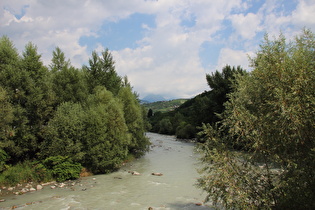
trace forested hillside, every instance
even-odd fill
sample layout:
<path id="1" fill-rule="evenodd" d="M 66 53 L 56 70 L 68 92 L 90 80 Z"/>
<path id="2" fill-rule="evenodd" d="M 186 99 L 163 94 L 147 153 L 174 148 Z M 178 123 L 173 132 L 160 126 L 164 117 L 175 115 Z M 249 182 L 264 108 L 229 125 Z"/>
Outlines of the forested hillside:
<path id="1" fill-rule="evenodd" d="M 227 100 L 227 94 L 233 90 L 232 84 L 237 74 L 243 74 L 246 72 L 239 66 L 234 68 L 228 65 L 223 68 L 221 72 L 217 71 L 214 73 L 206 75 L 206 79 L 210 89 L 198 95 L 193 98 L 186 101 L 178 107 L 171 111 L 163 113 L 158 111 L 155 113 L 153 108 L 153 113 L 148 115 L 152 127 L 151 131 L 163 134 L 176 135 L 177 138 L 188 139 L 197 137 L 198 127 L 201 127 L 203 123 L 215 124 L 219 119 L 218 114 L 222 113 L 224 109 L 224 104 Z"/>
<path id="2" fill-rule="evenodd" d="M 172 100 L 164 101 L 160 101 L 149 103 L 144 103 L 142 104 L 146 109 L 149 113 L 150 108 L 151 110 L 149 114 L 148 112 L 148 115 L 150 118 L 153 113 L 162 112 L 166 112 L 175 110 L 177 108 L 189 99 L 174 99 Z"/>
<path id="3" fill-rule="evenodd" d="M 2 174 L 0 178 L 0 184 L 9 184 L 20 181 L 50 179 L 64 180 L 78 177 L 82 167 L 94 173 L 106 173 L 119 168 L 124 161 L 132 156 L 141 156 L 147 149 L 149 142 L 144 133 L 146 124 L 145 120 L 146 114 L 139 103 L 137 95 L 133 91 L 126 77 L 122 78 L 115 70 L 114 61 L 110 52 L 106 50 L 99 55 L 94 51 L 86 66 L 79 69 L 72 66 L 70 60 L 66 59 L 64 54 L 58 46 L 53 52 L 50 66 L 44 66 L 34 44 L 28 42 L 21 56 L 10 40 L 5 36 L 0 39 L 0 123 L 0 170 Z M 30 169 L 30 173 L 26 174 L 23 180 L 14 180 L 14 171 L 17 167 Z"/>

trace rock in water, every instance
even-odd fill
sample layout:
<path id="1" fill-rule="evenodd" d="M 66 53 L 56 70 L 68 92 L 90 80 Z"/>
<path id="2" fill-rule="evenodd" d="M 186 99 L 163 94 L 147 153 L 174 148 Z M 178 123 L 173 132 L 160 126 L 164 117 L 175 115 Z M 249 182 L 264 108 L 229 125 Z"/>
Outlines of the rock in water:
<path id="1" fill-rule="evenodd" d="M 164 174 L 160 173 L 152 173 L 152 175 L 157 176 L 162 176 Z"/>
<path id="2" fill-rule="evenodd" d="M 141 174 L 135 171 L 128 171 L 128 173 L 131 173 L 133 175 L 141 175 Z"/>

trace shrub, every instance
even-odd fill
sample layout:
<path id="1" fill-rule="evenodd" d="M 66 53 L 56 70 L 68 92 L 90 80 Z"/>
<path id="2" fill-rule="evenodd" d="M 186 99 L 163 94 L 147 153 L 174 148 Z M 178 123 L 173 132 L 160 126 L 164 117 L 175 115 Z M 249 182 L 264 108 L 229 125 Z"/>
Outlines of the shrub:
<path id="1" fill-rule="evenodd" d="M 8 167 L 8 169 L 3 172 L 0 176 L 0 185 L 7 186 L 13 186 L 19 183 L 21 183 L 33 181 L 38 181 L 36 178 L 34 171 L 32 168 L 32 166 L 31 162 L 27 162 L 29 161 L 23 163 L 19 163 L 14 166 Z"/>
<path id="2" fill-rule="evenodd" d="M 46 158 L 43 162 L 44 166 L 50 171 L 54 179 L 59 182 L 66 181 L 64 180 L 76 179 L 80 177 L 80 173 L 82 169 L 82 168 L 81 164 L 77 163 L 73 163 L 72 160 L 67 157 L 59 156 L 53 156 Z"/>
<path id="3" fill-rule="evenodd" d="M 196 130 L 194 126 L 190 124 L 182 123 L 181 125 L 177 127 L 176 132 L 176 137 L 180 139 L 190 139 L 195 137 Z"/>

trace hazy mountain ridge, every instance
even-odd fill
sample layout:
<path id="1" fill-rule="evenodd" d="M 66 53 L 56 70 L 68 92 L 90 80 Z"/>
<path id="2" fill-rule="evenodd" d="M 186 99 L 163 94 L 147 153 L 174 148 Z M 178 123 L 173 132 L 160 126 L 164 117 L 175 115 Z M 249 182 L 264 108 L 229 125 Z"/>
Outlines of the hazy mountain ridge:
<path id="1" fill-rule="evenodd" d="M 166 99 L 162 96 L 158 94 L 150 94 L 146 96 L 142 99 L 141 98 L 142 103 L 150 103 L 160 101 L 166 101 Z"/>

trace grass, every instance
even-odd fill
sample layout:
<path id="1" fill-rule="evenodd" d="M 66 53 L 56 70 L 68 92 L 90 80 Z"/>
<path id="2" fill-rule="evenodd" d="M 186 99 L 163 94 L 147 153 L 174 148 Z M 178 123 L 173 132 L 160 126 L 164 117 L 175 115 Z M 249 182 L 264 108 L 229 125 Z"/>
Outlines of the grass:
<path id="1" fill-rule="evenodd" d="M 10 166 L 4 171 L 0 174 L 0 186 L 14 186 L 20 183 L 35 182 L 42 182 L 51 181 L 52 177 L 50 173 L 43 168 L 39 167 L 36 164 L 29 161 L 24 161 L 26 162 L 15 164 L 17 165 L 11 166 Z"/>

